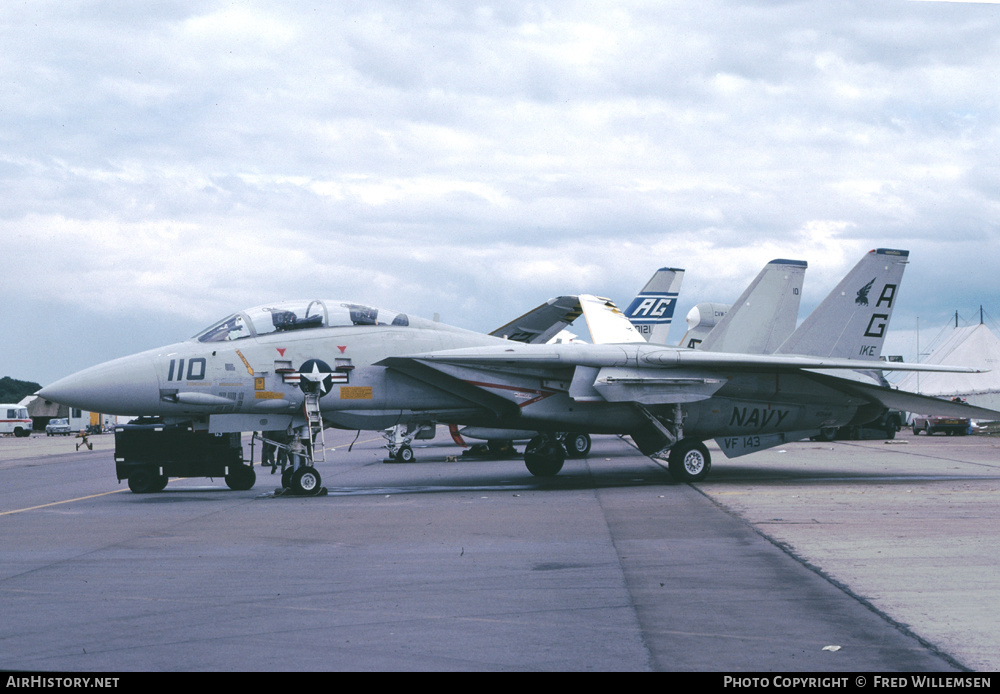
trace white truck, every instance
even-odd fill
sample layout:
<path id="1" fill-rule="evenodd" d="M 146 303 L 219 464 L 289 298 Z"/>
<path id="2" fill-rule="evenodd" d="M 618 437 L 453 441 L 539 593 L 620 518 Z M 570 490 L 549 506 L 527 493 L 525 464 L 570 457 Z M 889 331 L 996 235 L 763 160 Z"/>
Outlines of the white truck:
<path id="1" fill-rule="evenodd" d="M 32 421 L 29 416 L 27 408 L 21 405 L 15 404 L 4 404 L 0 403 L 0 434 L 12 434 L 17 437 L 26 437 L 30 436 L 32 429 Z"/>

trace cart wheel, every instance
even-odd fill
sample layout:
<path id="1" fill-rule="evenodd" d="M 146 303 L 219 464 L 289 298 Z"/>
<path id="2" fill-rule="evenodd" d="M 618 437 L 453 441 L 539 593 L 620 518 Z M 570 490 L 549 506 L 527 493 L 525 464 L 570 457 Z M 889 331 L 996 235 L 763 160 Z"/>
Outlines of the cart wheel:
<path id="1" fill-rule="evenodd" d="M 140 468 L 131 472 L 128 478 L 128 486 L 133 493 L 149 493 L 163 490 L 162 487 L 158 487 L 160 475 L 154 475 L 151 469 L 145 468 Z"/>
<path id="2" fill-rule="evenodd" d="M 256 479 L 256 474 L 251 466 L 240 464 L 233 468 L 231 473 L 225 476 L 225 482 L 230 489 L 236 491 L 245 491 L 250 489 L 254 486 Z"/>

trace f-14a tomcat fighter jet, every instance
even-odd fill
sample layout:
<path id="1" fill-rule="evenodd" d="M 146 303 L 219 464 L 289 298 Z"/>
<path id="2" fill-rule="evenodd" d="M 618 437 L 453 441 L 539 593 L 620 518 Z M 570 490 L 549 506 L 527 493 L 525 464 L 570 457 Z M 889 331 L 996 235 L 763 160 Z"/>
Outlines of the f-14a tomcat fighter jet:
<path id="1" fill-rule="evenodd" d="M 703 441 L 714 438 L 729 458 L 815 435 L 825 428 L 870 421 L 886 408 L 980 418 L 1000 418 L 998 412 L 889 389 L 864 372 L 876 370 L 975 371 L 969 368 L 877 362 L 909 252 L 883 249 L 869 252 L 806 321 L 772 355 L 711 352 L 638 342 L 615 344 L 529 344 L 464 330 L 397 312 L 344 301 L 307 301 L 269 304 L 234 313 L 186 341 L 108 362 L 62 379 L 40 391 L 44 398 L 91 411 L 154 416 L 213 433 L 284 430 L 289 433 L 290 488 L 304 494 L 319 487 L 320 476 L 313 463 L 324 458 L 316 443 L 324 427 L 381 430 L 404 423 L 425 421 L 540 432 L 525 449 L 525 463 L 532 475 L 554 475 L 562 468 L 566 453 L 551 431 L 628 435 L 645 455 L 667 457 L 671 474 L 680 481 L 699 481 L 709 473 L 710 455 Z"/>

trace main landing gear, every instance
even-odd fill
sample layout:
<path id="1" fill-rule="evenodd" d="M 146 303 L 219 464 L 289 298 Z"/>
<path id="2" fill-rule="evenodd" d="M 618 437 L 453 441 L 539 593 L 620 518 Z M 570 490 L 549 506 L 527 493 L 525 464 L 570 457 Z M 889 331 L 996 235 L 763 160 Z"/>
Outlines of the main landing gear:
<path id="1" fill-rule="evenodd" d="M 638 411 L 646 417 L 648 425 L 630 434 L 642 453 L 653 458 L 666 459 L 669 472 L 676 482 L 699 482 L 706 478 L 711 468 L 711 458 L 707 448 L 701 440 L 684 436 L 683 431 L 684 412 L 679 404 L 673 406 L 673 412 L 663 413 L 658 416 L 644 406 L 637 405 Z"/>
<path id="2" fill-rule="evenodd" d="M 412 423 L 397 425 L 382 432 L 383 437 L 387 440 L 386 448 L 390 457 L 383 462 L 390 463 L 409 463 L 415 461 L 415 455 L 411 444 L 415 439 L 430 440 L 434 438 L 437 426 L 430 422 Z"/>
<path id="3" fill-rule="evenodd" d="M 670 448 L 668 459 L 668 470 L 676 482 L 699 482 L 706 478 L 711 468 L 711 457 L 706 447 L 702 442 L 695 439 L 682 439 Z"/>

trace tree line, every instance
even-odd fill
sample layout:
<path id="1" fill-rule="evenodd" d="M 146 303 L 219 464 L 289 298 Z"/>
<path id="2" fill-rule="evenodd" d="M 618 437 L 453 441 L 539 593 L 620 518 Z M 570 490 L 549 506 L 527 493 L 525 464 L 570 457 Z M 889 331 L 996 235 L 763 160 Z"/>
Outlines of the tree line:
<path id="1" fill-rule="evenodd" d="M 0 378 L 0 402 L 9 403 L 17 403 L 25 397 L 34 393 L 41 389 L 41 385 L 37 383 L 19 380 L 7 376 Z"/>

